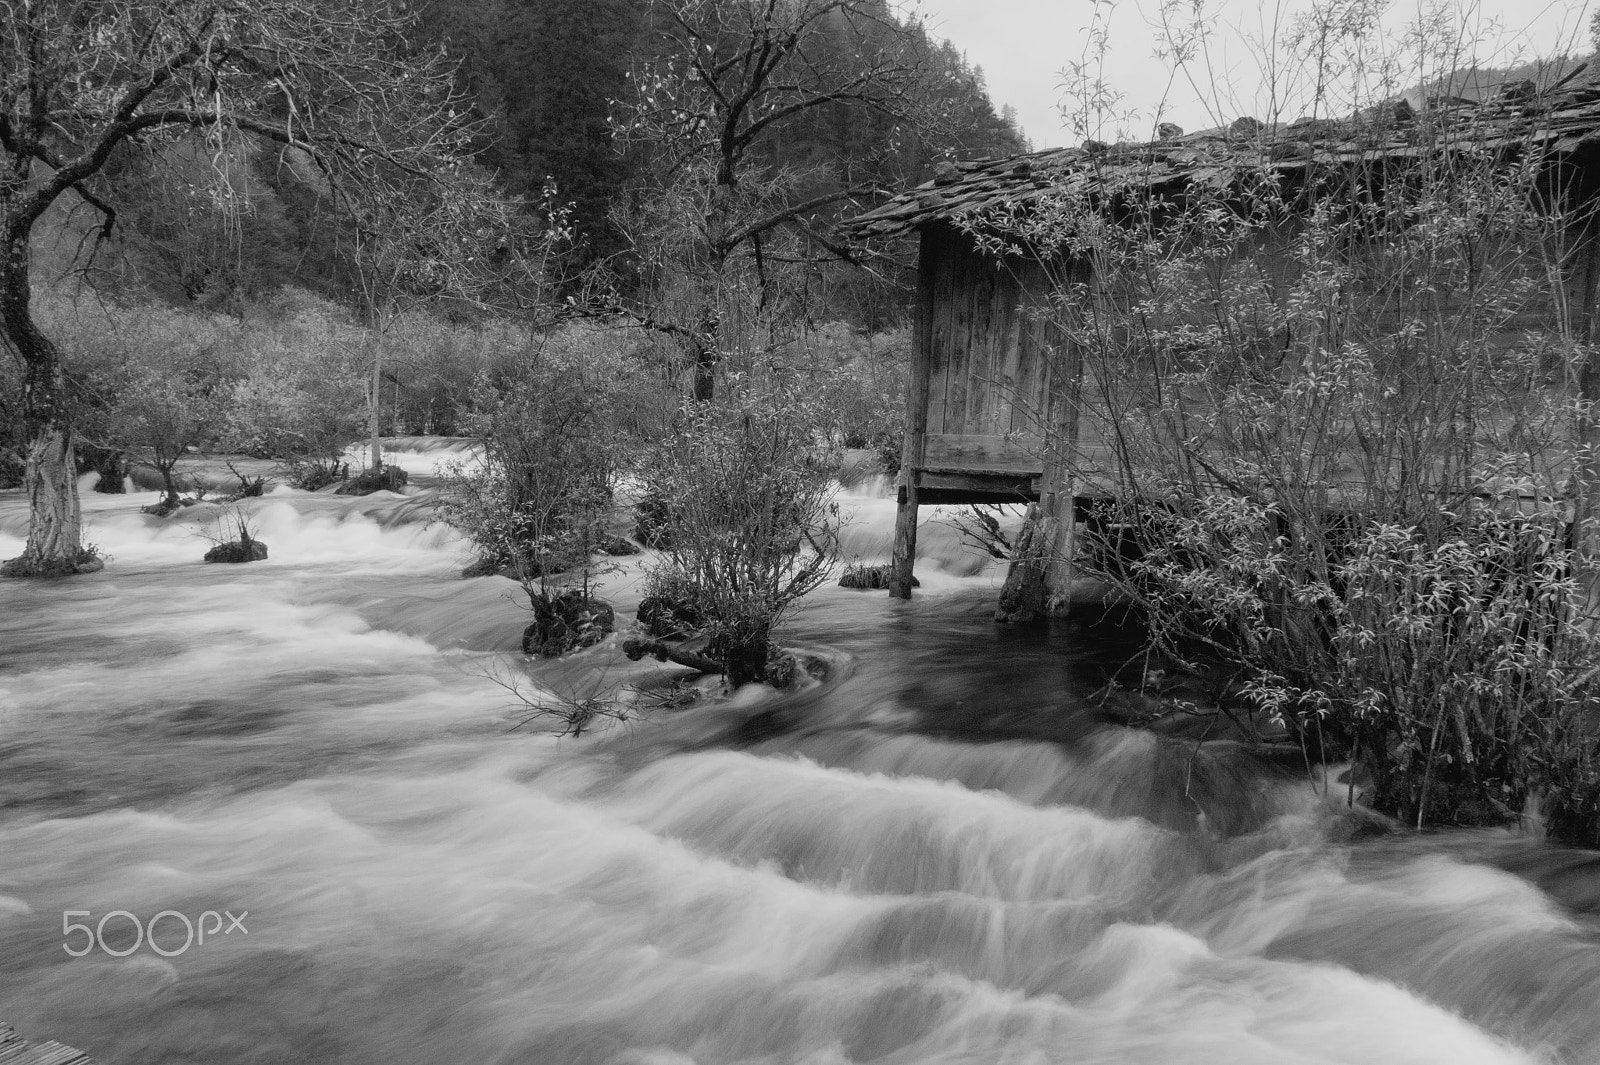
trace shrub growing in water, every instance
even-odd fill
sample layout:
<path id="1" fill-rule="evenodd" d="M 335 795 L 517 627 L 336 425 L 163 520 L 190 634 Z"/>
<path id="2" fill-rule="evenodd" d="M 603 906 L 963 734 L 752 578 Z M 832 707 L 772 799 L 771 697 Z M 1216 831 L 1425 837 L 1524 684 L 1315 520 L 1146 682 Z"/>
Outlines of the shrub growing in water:
<path id="1" fill-rule="evenodd" d="M 601 331 L 566 331 L 530 351 L 521 367 L 479 377 L 473 389 L 473 412 L 466 424 L 483 440 L 480 456 L 446 471 L 443 518 L 464 531 L 489 567 L 510 569 L 524 586 L 536 617 L 572 614 L 576 608 L 554 577 L 576 571 L 581 581 L 579 599 L 588 602 L 592 555 L 612 544 L 603 524 L 619 477 L 627 467 L 648 402 L 625 358 Z M 579 645 L 605 634 L 601 626 L 570 626 Z M 548 653 L 552 642 L 543 638 L 536 643 Z"/>
<path id="2" fill-rule="evenodd" d="M 1438 512 L 1419 522 L 1331 521 L 1312 540 L 1297 535 L 1280 510 L 1259 501 L 1211 494 L 1171 506 L 1125 503 L 1116 516 L 1121 530 L 1138 529 L 1116 559 L 1098 563 L 1144 606 L 1154 642 L 1178 656 L 1206 659 L 1240 678 L 1242 698 L 1324 756 L 1355 757 L 1372 771 L 1374 804 L 1416 823 L 1501 824 L 1518 819 L 1529 799 L 1544 799 L 1552 827 L 1574 838 L 1593 839 L 1598 796 L 1592 771 L 1600 745 L 1594 663 L 1600 660 L 1600 636 L 1582 622 L 1584 599 L 1562 509 L 1552 504 L 1516 508 L 1513 500 L 1476 501 L 1458 513 Z"/>
<path id="3" fill-rule="evenodd" d="M 1600 735 L 1593 668 L 1600 597 L 1600 421 L 1582 383 L 1593 377 L 1595 352 L 1576 332 L 1570 268 L 1594 209 L 1565 184 L 1563 164 L 1537 142 L 1482 148 L 1472 112 L 1430 108 L 1397 130 L 1392 105 L 1360 112 L 1342 131 L 1358 139 L 1375 123 L 1408 144 L 1391 158 L 1349 160 L 1281 131 L 1276 151 L 1247 152 L 1181 187 L 1145 185 L 1144 163 L 1125 155 L 1097 164 L 1108 186 L 1066 183 L 1019 211 L 969 219 L 969 233 L 996 257 L 1033 258 L 1056 276 L 1047 323 L 1065 357 L 1053 367 L 1082 421 L 1058 422 L 1038 411 L 1047 451 L 1073 456 L 1078 471 L 1123 501 L 1100 532 L 1090 567 L 1125 590 L 1146 616 L 1152 643 L 1176 656 L 1226 662 L 1251 700 L 1336 758 L 1353 754 L 1373 770 L 1377 804 L 1416 823 L 1514 821 L 1527 798 L 1544 795 L 1550 825 L 1570 839 L 1600 844 Z M 1281 66 L 1354 81 L 1310 106 L 1347 113 L 1367 89 L 1353 71 L 1396 67 L 1372 21 L 1298 35 Z M 1330 66 L 1329 41 L 1374 65 Z M 1451 72 L 1428 69 L 1432 53 L 1413 56 L 1421 83 Z M 1427 26 L 1407 46 L 1438 44 Z"/>
<path id="4" fill-rule="evenodd" d="M 483 558 L 532 579 L 582 567 L 600 544 L 600 524 L 622 464 L 626 441 L 615 407 L 618 399 L 617 368 L 606 360 L 581 359 L 566 351 L 548 349 L 536 352 L 516 375 L 480 375 L 474 386 L 474 413 L 467 422 L 482 441 L 481 456 L 447 471 L 444 517 L 467 533 Z"/>
<path id="5" fill-rule="evenodd" d="M 650 576 L 647 594 L 662 596 L 685 614 L 701 619 L 709 657 L 722 663 L 730 685 L 766 678 L 775 658 L 772 635 L 798 599 L 828 579 L 835 563 L 837 511 L 832 501 L 831 478 L 836 465 L 818 429 L 827 422 L 815 401 L 797 396 L 775 382 L 755 382 L 730 375 L 716 401 L 686 403 L 670 433 L 652 452 L 643 473 L 650 496 L 659 501 L 664 535 L 661 561 Z"/>

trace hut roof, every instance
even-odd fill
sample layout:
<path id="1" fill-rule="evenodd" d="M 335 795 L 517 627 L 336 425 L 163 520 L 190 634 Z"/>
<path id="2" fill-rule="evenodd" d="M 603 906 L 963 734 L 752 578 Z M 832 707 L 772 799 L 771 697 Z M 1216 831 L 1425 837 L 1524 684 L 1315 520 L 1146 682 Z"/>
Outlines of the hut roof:
<path id="1" fill-rule="evenodd" d="M 1170 136 L 1151 142 L 1049 149 L 1004 158 L 942 164 L 931 180 L 848 222 L 848 228 L 859 236 L 892 235 L 932 222 L 1024 208 L 1040 199 L 1078 192 L 1112 193 L 1133 188 L 1168 192 L 1195 184 L 1227 189 L 1243 174 L 1269 170 L 1285 174 L 1309 167 L 1433 154 L 1451 147 L 1488 149 L 1516 145 L 1542 146 L 1558 155 L 1573 152 L 1587 144 L 1600 144 L 1600 84 L 1595 72 L 1582 79 L 1587 63 L 1541 92 L 1527 81 L 1502 85 L 1492 98 L 1480 101 L 1447 96 L 1428 99 L 1420 110 L 1402 98 L 1343 120 L 1304 119 L 1274 127 L 1245 117 L 1224 128 Z"/>

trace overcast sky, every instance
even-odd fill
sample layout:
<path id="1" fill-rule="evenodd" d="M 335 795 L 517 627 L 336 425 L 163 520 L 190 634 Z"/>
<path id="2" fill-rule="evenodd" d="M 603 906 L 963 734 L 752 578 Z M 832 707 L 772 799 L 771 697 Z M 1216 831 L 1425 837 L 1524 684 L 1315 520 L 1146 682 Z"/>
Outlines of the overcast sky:
<path id="1" fill-rule="evenodd" d="M 1157 113 L 1191 130 L 1217 125 L 1212 113 L 1226 110 L 1225 119 L 1260 113 L 1266 105 L 1255 95 L 1264 81 L 1256 51 L 1245 42 L 1270 36 L 1274 16 L 1285 26 L 1289 16 L 1310 6 L 1307 0 L 1204 0 L 1215 14 L 1209 51 L 1214 69 L 1239 88 L 1232 102 L 1209 108 L 1201 103 L 1201 94 L 1155 56 L 1161 0 L 1118 0 L 1113 4 L 1091 0 L 921 0 L 915 5 L 934 33 L 948 38 L 984 71 L 995 106 L 1012 105 L 1035 148 L 1075 143 L 1082 138 L 1062 124 L 1057 107 L 1062 95 L 1062 68 L 1085 57 L 1085 32 L 1097 8 L 1110 11 L 1105 81 L 1125 96 L 1120 107 L 1136 116 L 1128 128 L 1112 134 L 1148 136 Z M 1600 0 L 1551 3 L 1546 0 L 1452 0 L 1447 4 L 1468 35 L 1485 40 L 1478 53 L 1488 62 L 1522 61 L 1557 51 L 1589 51 L 1588 22 Z M 1420 0 L 1395 0 L 1385 20 L 1395 41 L 1404 25 L 1416 19 Z M 1187 9 L 1195 0 L 1179 0 Z"/>

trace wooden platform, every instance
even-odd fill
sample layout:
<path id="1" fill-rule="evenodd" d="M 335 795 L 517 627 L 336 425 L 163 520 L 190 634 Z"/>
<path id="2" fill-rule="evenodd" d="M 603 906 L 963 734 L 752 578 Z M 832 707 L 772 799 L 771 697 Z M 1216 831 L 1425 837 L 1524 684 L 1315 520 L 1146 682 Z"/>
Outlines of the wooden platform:
<path id="1" fill-rule="evenodd" d="M 93 1065 L 91 1058 L 85 1053 L 52 1041 L 39 1044 L 31 1044 L 19 1037 L 10 1026 L 0 1023 L 0 1065 Z"/>

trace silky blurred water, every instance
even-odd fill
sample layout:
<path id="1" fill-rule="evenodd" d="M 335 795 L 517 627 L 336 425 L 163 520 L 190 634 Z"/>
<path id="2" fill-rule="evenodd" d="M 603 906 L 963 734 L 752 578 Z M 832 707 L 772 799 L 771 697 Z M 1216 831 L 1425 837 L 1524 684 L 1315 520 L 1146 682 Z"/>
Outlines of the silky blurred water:
<path id="1" fill-rule="evenodd" d="M 525 615 L 511 581 L 458 578 L 469 552 L 449 530 L 430 522 L 429 473 L 464 446 L 417 443 L 399 458 L 422 488 L 360 499 L 282 491 L 243 505 L 272 556 L 252 566 L 202 566 L 213 508 L 161 522 L 136 511 L 155 496 L 85 496 L 91 538 L 114 557 L 103 573 L 59 583 L 0 585 L 0 1018 L 31 1039 L 60 1039 L 110 1063 L 444 1062 L 627 1065 L 1183 1062 L 1600 1062 L 1600 931 L 1594 915 L 1505 870 L 1581 860 L 1494 832 L 1370 837 L 1334 798 L 1232 746 L 1167 739 L 1110 724 L 1093 696 L 1127 638 L 1088 617 L 1047 630 L 1000 630 L 988 619 L 999 573 L 942 524 L 924 530 L 920 595 L 910 603 L 829 587 L 796 618 L 789 639 L 833 663 L 830 681 L 794 695 L 748 692 L 572 740 L 532 723 L 505 684 L 546 702 L 653 684 L 663 666 L 625 661 L 611 640 L 564 663 L 526 665 L 515 651 Z M 67 954 L 62 913 L 129 914 L 247 912 L 246 929 L 187 946 L 177 918 L 125 956 Z M 868 561 L 887 555 L 893 503 L 870 481 L 846 495 L 845 551 Z M 0 558 L 19 551 L 26 520 L 17 492 L 0 494 Z M 631 614 L 643 559 L 605 577 L 603 594 Z M 134 944 L 130 920 L 104 926 L 111 951 Z"/>

